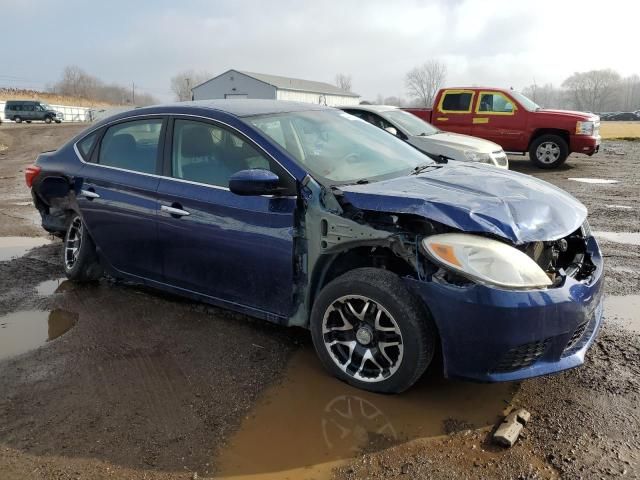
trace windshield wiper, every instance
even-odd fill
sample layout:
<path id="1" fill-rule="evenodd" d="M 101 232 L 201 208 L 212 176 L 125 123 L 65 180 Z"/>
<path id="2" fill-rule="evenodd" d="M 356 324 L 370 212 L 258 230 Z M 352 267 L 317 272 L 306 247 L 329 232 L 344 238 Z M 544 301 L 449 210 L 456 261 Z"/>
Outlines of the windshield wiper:
<path id="1" fill-rule="evenodd" d="M 413 168 L 412 172 L 409 174 L 414 175 L 416 175 L 426 170 L 431 167 L 435 167 L 433 163 L 423 163 Z"/>

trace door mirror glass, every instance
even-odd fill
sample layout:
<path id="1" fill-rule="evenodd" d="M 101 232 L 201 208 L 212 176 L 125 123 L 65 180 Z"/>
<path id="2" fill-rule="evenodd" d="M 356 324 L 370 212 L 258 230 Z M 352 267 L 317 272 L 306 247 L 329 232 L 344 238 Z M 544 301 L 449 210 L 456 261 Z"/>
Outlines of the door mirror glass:
<path id="1" fill-rule="evenodd" d="M 229 188 L 232 193 L 245 196 L 251 196 L 275 194 L 280 192 L 279 183 L 280 185 L 280 179 L 277 174 L 269 170 L 261 169 L 249 169 L 239 171 L 233 174 L 229 180 Z"/>
<path id="2" fill-rule="evenodd" d="M 398 134 L 398 132 L 396 128 L 391 126 L 389 126 L 385 128 L 385 132 L 386 131 L 390 133 L 395 136 L 399 135 Z"/>

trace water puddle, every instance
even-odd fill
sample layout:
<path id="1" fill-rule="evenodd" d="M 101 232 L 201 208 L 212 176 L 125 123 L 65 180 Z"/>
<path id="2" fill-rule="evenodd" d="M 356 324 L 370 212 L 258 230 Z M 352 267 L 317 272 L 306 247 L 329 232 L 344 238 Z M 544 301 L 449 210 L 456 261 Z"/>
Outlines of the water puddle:
<path id="1" fill-rule="evenodd" d="M 40 237 L 0 237 L 0 261 L 8 261 L 20 257 L 29 251 L 30 249 L 52 243 L 48 238 Z"/>
<path id="2" fill-rule="evenodd" d="M 36 286 L 36 290 L 39 296 L 48 296 L 66 291 L 71 284 L 66 277 L 62 277 L 57 279 L 49 280 L 42 282 Z"/>
<path id="3" fill-rule="evenodd" d="M 613 209 L 632 210 L 633 208 L 634 207 L 623 205 L 605 205 L 605 208 Z"/>
<path id="4" fill-rule="evenodd" d="M 584 183 L 593 184 L 615 184 L 620 182 L 617 180 L 608 179 L 588 178 L 568 178 L 568 180 Z"/>
<path id="5" fill-rule="evenodd" d="M 632 245 L 636 245 L 640 246 L 640 233 L 636 232 L 616 232 L 598 231 L 594 231 L 593 234 L 598 240 L 603 240 L 611 242 Z"/>
<path id="6" fill-rule="evenodd" d="M 308 478 L 319 474 L 323 467 L 354 456 L 363 451 L 376 451 L 417 438 L 438 436 L 457 430 L 482 427 L 495 423 L 517 390 L 517 384 L 477 384 L 449 381 L 433 376 L 426 376 L 410 390 L 399 395 L 386 395 L 374 394 L 353 388 L 329 376 L 321 367 L 311 347 L 297 352 L 290 361 L 287 374 L 282 383 L 270 388 L 230 441 L 228 448 L 215 460 L 222 477 L 255 479 Z M 265 448 L 270 445 L 278 448 Z"/>
<path id="7" fill-rule="evenodd" d="M 11 357 L 34 349 L 64 334 L 76 324 L 78 318 L 78 314 L 59 309 L 55 309 L 49 312 L 37 310 L 23 311 L 12 313 L 0 317 L 0 359 Z"/>
<path id="8" fill-rule="evenodd" d="M 19 201 L 21 202 L 16 202 L 12 203 L 12 205 L 19 206 L 31 206 L 33 205 L 33 201 Z"/>
<path id="9" fill-rule="evenodd" d="M 640 295 L 628 295 L 626 296 L 610 296 L 605 298 L 604 314 L 607 321 L 612 322 L 637 333 L 640 333 Z"/>

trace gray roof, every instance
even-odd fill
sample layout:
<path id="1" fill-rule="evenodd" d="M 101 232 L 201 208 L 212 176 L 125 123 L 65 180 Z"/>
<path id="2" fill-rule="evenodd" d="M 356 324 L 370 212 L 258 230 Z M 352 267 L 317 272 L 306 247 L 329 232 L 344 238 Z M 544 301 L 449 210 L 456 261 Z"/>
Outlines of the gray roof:
<path id="1" fill-rule="evenodd" d="M 328 83 L 300 79 L 274 75 L 243 71 L 232 69 L 228 71 L 234 71 L 250 77 L 281 90 L 286 90 L 306 92 L 333 95 L 352 97 L 361 97 L 358 94 L 346 91 Z M 194 87 L 194 89 L 218 77 L 217 76 Z"/>

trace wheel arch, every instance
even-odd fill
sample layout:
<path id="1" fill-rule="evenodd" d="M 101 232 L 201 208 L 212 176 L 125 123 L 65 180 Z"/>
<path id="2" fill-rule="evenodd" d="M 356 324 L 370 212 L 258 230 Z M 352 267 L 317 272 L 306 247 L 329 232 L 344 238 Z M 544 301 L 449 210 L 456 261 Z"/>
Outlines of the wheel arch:
<path id="1" fill-rule="evenodd" d="M 527 147 L 527 150 L 529 150 L 534 141 L 540 137 L 544 135 L 556 135 L 561 137 L 565 141 L 570 153 L 570 134 L 567 130 L 550 128 L 541 128 L 534 130 L 533 134 L 532 134 Z"/>
<path id="2" fill-rule="evenodd" d="M 340 252 L 322 255 L 319 259 L 310 278 L 309 293 L 309 301 L 310 309 L 307 322 L 309 322 L 314 302 L 321 290 L 334 279 L 354 269 L 367 267 L 380 269 L 389 271 L 399 276 L 411 276 L 416 277 L 416 273 L 412 266 L 396 255 L 389 247 L 372 244 L 373 245 L 360 245 Z"/>

